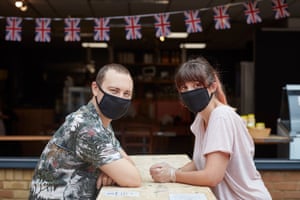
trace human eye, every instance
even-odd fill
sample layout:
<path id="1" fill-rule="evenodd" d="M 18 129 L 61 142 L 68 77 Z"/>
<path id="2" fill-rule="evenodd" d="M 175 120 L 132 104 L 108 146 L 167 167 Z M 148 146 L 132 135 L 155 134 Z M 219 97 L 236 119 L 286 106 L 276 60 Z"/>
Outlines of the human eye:
<path id="1" fill-rule="evenodd" d="M 111 94 L 116 95 L 120 92 L 119 91 L 117 88 L 110 88 L 110 90 L 109 90 Z"/>
<path id="2" fill-rule="evenodd" d="M 125 91 L 127 92 L 124 92 L 123 96 L 126 98 L 131 98 L 132 94 L 130 91 Z"/>
<path id="3" fill-rule="evenodd" d="M 202 88 L 203 86 L 203 85 L 199 83 L 201 82 L 195 82 L 193 86 L 195 89 Z"/>
<path id="4" fill-rule="evenodd" d="M 184 85 L 183 85 L 179 87 L 179 92 L 184 92 L 188 90 L 188 88 Z"/>

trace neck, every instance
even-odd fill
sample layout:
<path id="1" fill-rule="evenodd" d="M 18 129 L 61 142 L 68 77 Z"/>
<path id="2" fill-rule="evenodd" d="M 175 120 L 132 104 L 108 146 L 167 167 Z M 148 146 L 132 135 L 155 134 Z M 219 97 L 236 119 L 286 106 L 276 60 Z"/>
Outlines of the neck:
<path id="1" fill-rule="evenodd" d="M 209 121 L 210 115 L 213 110 L 219 106 L 223 105 L 225 104 L 223 104 L 218 100 L 215 98 L 213 96 L 210 102 L 205 109 L 205 111 L 204 109 L 201 113 L 201 115 L 204 121 L 205 129 Z"/>
<path id="2" fill-rule="evenodd" d="M 104 117 L 105 118 L 101 118 L 100 116 L 103 126 L 103 127 L 108 128 L 108 127 L 110 124 L 111 120 Z"/>

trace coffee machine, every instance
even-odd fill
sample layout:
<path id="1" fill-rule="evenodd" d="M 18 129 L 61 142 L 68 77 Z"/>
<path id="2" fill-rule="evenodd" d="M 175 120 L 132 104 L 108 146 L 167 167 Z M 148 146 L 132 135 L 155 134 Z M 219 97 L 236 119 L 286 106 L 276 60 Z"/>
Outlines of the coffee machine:
<path id="1" fill-rule="evenodd" d="M 277 134 L 283 136 L 288 136 L 292 140 L 287 144 L 281 144 L 278 149 L 278 155 L 281 157 L 286 157 L 291 160 L 300 159 L 300 85 L 296 84 L 288 84 L 282 88 L 281 104 L 280 111 L 280 116 L 277 122 Z"/>

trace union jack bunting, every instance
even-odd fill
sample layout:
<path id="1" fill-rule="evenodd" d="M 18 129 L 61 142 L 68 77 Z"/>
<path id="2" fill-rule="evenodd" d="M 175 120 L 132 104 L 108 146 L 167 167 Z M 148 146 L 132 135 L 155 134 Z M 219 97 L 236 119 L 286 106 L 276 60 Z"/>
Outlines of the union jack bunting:
<path id="1" fill-rule="evenodd" d="M 286 0 L 272 0 L 272 5 L 273 3 L 272 9 L 275 13 L 275 19 L 285 18 L 286 17 L 290 16 L 290 14 L 287 9 L 288 9 L 288 4 L 287 6 Z"/>
<path id="2" fill-rule="evenodd" d="M 169 14 L 167 13 L 165 14 L 161 13 L 159 14 L 155 14 L 154 17 L 156 22 L 155 25 L 156 33 L 156 37 L 160 37 L 162 36 L 164 37 L 170 34 L 170 29 Z"/>
<path id="3" fill-rule="evenodd" d="M 22 37 L 21 36 L 22 29 L 21 25 L 22 21 L 22 18 L 16 17 L 8 17 L 6 20 L 6 31 L 5 40 L 10 41 L 21 41 Z"/>
<path id="4" fill-rule="evenodd" d="M 187 32 L 190 33 L 202 32 L 202 29 L 201 20 L 199 16 L 199 11 L 197 10 L 195 11 L 186 11 L 184 12 L 186 28 Z"/>
<path id="5" fill-rule="evenodd" d="M 141 39 L 142 38 L 141 29 L 141 25 L 139 23 L 140 17 L 138 16 L 134 16 L 136 17 L 130 16 L 132 17 L 125 17 L 126 27 L 125 25 L 126 35 L 126 39 L 129 40 Z"/>
<path id="6" fill-rule="evenodd" d="M 110 39 L 110 34 L 109 36 L 110 31 L 110 27 L 109 25 L 110 19 L 108 18 L 98 18 L 93 21 L 95 22 L 94 29 L 94 40 L 97 41 L 109 41 Z"/>
<path id="7" fill-rule="evenodd" d="M 35 36 L 34 40 L 37 42 L 50 42 L 51 40 L 50 33 L 51 35 L 51 26 L 50 28 L 51 23 L 51 19 L 49 18 L 36 18 L 35 22 L 36 22 L 35 32 Z"/>
<path id="8" fill-rule="evenodd" d="M 219 29 L 223 30 L 224 29 L 230 29 L 231 27 L 229 20 L 229 15 L 227 14 L 228 8 L 229 7 L 222 6 L 218 6 L 213 8 L 214 13 L 215 29 L 219 30 Z"/>
<path id="9" fill-rule="evenodd" d="M 64 27 L 65 34 L 64 41 L 68 42 L 71 41 L 80 41 L 80 28 L 79 23 L 80 25 L 80 19 L 78 18 L 66 18 L 65 21 L 65 29 Z"/>
<path id="10" fill-rule="evenodd" d="M 264 20 L 261 16 L 261 9 L 259 9 L 259 2 L 263 0 L 244 0 L 231 4 L 221 5 L 217 5 L 214 7 L 205 8 L 193 10 L 188 10 L 172 12 L 164 12 L 151 14 L 132 16 L 122 16 L 91 18 L 56 18 L 53 20 L 64 20 L 64 41 L 67 42 L 81 41 L 80 26 L 81 20 L 94 20 L 93 32 L 94 31 L 93 37 L 94 41 L 110 41 L 111 20 L 116 19 L 124 19 L 126 24 L 120 26 L 125 28 L 127 40 L 134 40 L 142 38 L 142 31 L 141 33 L 142 26 L 140 22 L 142 17 L 153 17 L 155 21 L 154 23 L 155 33 L 156 37 L 167 37 L 171 32 L 171 28 L 170 15 L 179 13 L 184 14 L 184 20 L 187 33 L 195 33 L 204 31 L 202 25 L 202 20 L 200 17 L 202 10 L 212 9 L 213 13 L 214 26 L 216 30 L 230 29 L 231 27 L 229 12 L 230 7 L 243 5 L 246 24 L 255 24 L 260 23 Z M 22 39 L 23 20 L 32 20 L 31 16 L 23 18 L 19 17 L 6 17 L 0 16 L 0 19 L 6 18 L 5 36 L 5 40 L 10 41 L 21 41 Z M 35 31 L 34 42 L 51 42 L 51 25 L 52 18 L 34 18 L 35 22 Z M 287 0 L 270 0 L 272 10 L 274 13 L 274 18 L 279 19 L 288 17 L 291 15 L 288 10 L 288 5 Z"/>
<path id="11" fill-rule="evenodd" d="M 262 22 L 262 20 L 260 16 L 259 15 L 260 12 L 258 8 L 258 4 L 256 0 L 253 1 L 253 2 L 250 0 L 249 1 L 244 3 L 243 6 L 244 4 L 245 9 L 244 14 L 245 12 L 246 20 L 247 24 L 254 24 Z"/>

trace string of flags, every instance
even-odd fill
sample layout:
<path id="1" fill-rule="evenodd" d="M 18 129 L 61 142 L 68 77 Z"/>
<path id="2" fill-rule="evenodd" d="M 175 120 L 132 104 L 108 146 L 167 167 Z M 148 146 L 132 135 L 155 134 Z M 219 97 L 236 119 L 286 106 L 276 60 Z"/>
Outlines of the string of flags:
<path id="1" fill-rule="evenodd" d="M 110 41 L 110 20 L 116 18 L 124 18 L 125 24 L 126 40 L 137 40 L 142 38 L 142 34 L 141 32 L 142 26 L 139 20 L 143 17 L 154 17 L 155 22 L 154 25 L 156 37 L 165 37 L 169 35 L 171 31 L 170 15 L 174 14 L 183 13 L 186 27 L 186 32 L 191 33 L 203 32 L 200 14 L 200 11 L 210 9 L 208 8 L 202 8 L 204 9 L 170 12 L 142 15 L 113 17 L 93 18 L 88 19 L 94 21 L 94 41 Z M 231 29 L 230 18 L 228 10 L 231 6 L 243 4 L 244 12 L 247 24 L 254 24 L 263 22 L 261 16 L 260 18 L 259 0 L 249 0 L 245 2 L 233 4 L 220 5 L 212 8 L 214 15 L 214 26 L 216 30 Z M 22 39 L 22 22 L 23 18 L 19 17 L 6 17 L 5 38 L 6 41 L 15 41 L 20 42 Z M 34 42 L 51 42 L 51 18 L 35 18 L 35 31 Z M 81 18 L 64 18 L 64 42 L 73 42 L 80 41 L 80 24 Z M 279 19 L 289 17 L 290 13 L 288 11 L 288 5 L 285 0 L 272 0 L 272 9 L 274 12 L 274 18 Z"/>

